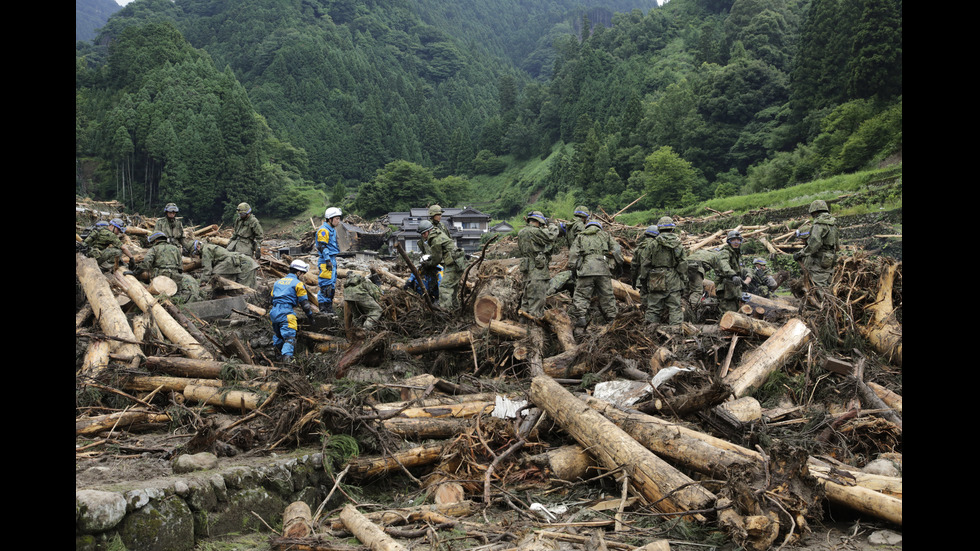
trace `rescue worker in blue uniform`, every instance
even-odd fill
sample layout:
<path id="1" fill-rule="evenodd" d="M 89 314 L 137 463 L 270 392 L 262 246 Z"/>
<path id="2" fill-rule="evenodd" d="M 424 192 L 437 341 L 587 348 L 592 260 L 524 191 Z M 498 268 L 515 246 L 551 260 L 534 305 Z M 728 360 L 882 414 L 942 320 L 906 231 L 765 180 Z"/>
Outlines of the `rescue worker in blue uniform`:
<path id="1" fill-rule="evenodd" d="M 275 282 L 270 293 L 272 307 L 269 314 L 273 327 L 273 345 L 280 354 L 285 362 L 291 362 L 294 355 L 298 325 L 298 320 L 293 308 L 298 305 L 302 307 L 308 319 L 313 321 L 313 311 L 306 288 L 299 278 L 299 274 L 308 272 L 310 266 L 302 260 L 294 260 L 290 266 L 290 273 Z"/>
<path id="2" fill-rule="evenodd" d="M 325 211 L 323 224 L 318 228 L 316 236 L 316 246 L 318 253 L 318 283 L 319 289 L 317 297 L 317 301 L 322 313 L 334 315 L 333 301 L 336 289 L 337 271 L 336 256 L 339 252 L 336 229 L 341 223 L 342 212 L 339 208 L 331 207 Z"/>

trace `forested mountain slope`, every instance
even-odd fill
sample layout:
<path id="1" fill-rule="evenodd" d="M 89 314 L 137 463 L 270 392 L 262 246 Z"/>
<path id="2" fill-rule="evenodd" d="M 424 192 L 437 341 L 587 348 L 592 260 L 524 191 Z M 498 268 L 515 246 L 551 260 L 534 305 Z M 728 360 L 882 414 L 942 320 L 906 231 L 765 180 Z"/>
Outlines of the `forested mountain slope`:
<path id="1" fill-rule="evenodd" d="M 112 18 L 99 39 L 111 48 L 76 49 L 77 155 L 115 169 L 127 158 L 133 207 L 145 208 L 165 198 L 200 196 L 214 201 L 186 207 L 217 217 L 253 188 L 268 190 L 252 200 L 272 201 L 269 209 L 284 215 L 302 206 L 296 189 L 354 190 L 401 173 L 405 195 L 451 202 L 466 200 L 470 177 L 497 189 L 507 199 L 486 208 L 502 218 L 534 197 L 571 193 L 587 204 L 618 208 L 643 195 L 641 208 L 675 208 L 715 196 L 774 188 L 863 167 L 901 150 L 901 0 L 674 0 L 657 9 L 654 1 L 596 0 L 586 9 L 571 1 L 491 0 L 477 3 L 436 0 L 136 0 Z M 261 145 L 250 155 L 216 123 L 225 145 L 211 151 L 227 168 L 192 162 L 146 138 L 163 133 L 160 103 L 177 96 L 168 88 L 197 82 L 205 64 L 210 77 L 234 83 L 245 111 L 252 111 Z M 197 66 L 171 60 L 165 83 L 150 87 L 120 77 L 130 70 L 145 71 L 136 60 L 160 60 L 126 37 L 125 29 L 153 24 L 187 43 Z M 255 182 L 243 191 L 198 193 L 191 189 L 217 178 L 231 183 L 237 170 Z M 535 159 L 548 160 L 536 174 L 495 181 L 492 175 Z M 228 110 L 219 104 L 197 103 L 195 116 L 209 117 L 202 109 Z M 361 202 L 351 206 L 365 212 L 385 207 Z"/>

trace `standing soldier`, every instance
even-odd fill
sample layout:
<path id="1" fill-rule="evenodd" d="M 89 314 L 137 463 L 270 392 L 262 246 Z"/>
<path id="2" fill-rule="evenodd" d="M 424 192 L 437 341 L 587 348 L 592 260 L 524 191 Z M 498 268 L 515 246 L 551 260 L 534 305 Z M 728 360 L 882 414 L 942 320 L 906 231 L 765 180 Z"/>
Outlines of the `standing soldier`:
<path id="1" fill-rule="evenodd" d="M 423 248 L 427 256 L 421 263 L 422 271 L 428 275 L 437 272 L 438 265 L 443 265 L 443 274 L 441 283 L 439 287 L 439 305 L 448 310 L 456 310 L 459 306 L 457 287 L 465 267 L 465 254 L 458 248 L 449 236 L 436 229 L 430 220 L 424 220 L 419 223 L 417 231 L 422 236 Z"/>
<path id="2" fill-rule="evenodd" d="M 743 286 L 746 275 L 745 270 L 741 265 L 741 252 L 740 247 L 743 240 L 741 234 L 737 230 L 733 230 L 728 233 L 725 245 L 721 248 L 717 256 L 713 267 L 716 274 L 716 286 L 720 294 L 718 298 L 720 313 L 738 310 Z"/>
<path id="3" fill-rule="evenodd" d="M 192 276 L 183 273 L 183 262 L 181 250 L 175 245 L 168 242 L 167 236 L 164 232 L 155 231 L 147 238 L 151 246 L 136 269 L 136 276 L 143 272 L 147 272 L 151 278 L 159 276 L 166 276 L 178 285 L 178 292 L 176 296 L 186 302 L 193 302 L 200 299 L 199 290 L 199 283 Z"/>
<path id="4" fill-rule="evenodd" d="M 103 270 L 111 270 L 115 268 L 124 254 L 132 259 L 133 255 L 123 243 L 120 236 L 125 234 L 126 228 L 124 222 L 118 218 L 114 218 L 107 225 L 103 226 L 97 224 L 95 229 L 84 239 L 84 244 L 87 249 L 87 256 L 95 259 Z"/>
<path id="5" fill-rule="evenodd" d="M 815 200 L 810 204 L 809 211 L 813 221 L 804 249 L 794 253 L 794 259 L 801 263 L 803 268 L 809 273 L 811 281 L 819 288 L 825 288 L 830 286 L 839 248 L 839 231 L 836 225 L 836 219 L 830 215 L 829 208 L 824 200 Z"/>
<path id="6" fill-rule="evenodd" d="M 183 223 L 176 217 L 179 210 L 175 203 L 168 203 L 164 208 L 165 216 L 157 219 L 153 229 L 154 232 L 162 232 L 166 237 L 169 243 L 176 246 L 181 250 L 187 249 L 188 244 L 185 238 Z"/>
<path id="7" fill-rule="evenodd" d="M 299 274 L 308 273 L 309 267 L 307 263 L 298 259 L 291 262 L 289 274 L 276 281 L 270 293 L 272 304 L 269 315 L 274 329 L 273 342 L 274 346 L 285 362 L 292 362 L 294 354 L 298 327 L 298 319 L 293 309 L 298 305 L 302 307 L 309 321 L 313 322 L 313 312 L 305 286 L 299 278 Z"/>
<path id="8" fill-rule="evenodd" d="M 227 246 L 229 251 L 242 253 L 257 259 L 261 257 L 261 243 L 264 236 L 264 232 L 258 220 L 252 213 L 252 209 L 248 204 L 243 202 L 238 205 L 237 209 L 238 217 L 235 221 L 234 225 L 233 234 Z"/>
<path id="9" fill-rule="evenodd" d="M 518 233 L 518 252 L 521 258 L 520 269 L 523 277 L 524 287 L 518 314 L 534 320 L 540 320 L 544 314 L 548 285 L 550 277 L 549 266 L 551 258 L 560 229 L 557 224 L 549 225 L 545 216 L 539 211 L 532 211 L 525 218 L 527 225 Z"/>
<path id="10" fill-rule="evenodd" d="M 656 239 L 660 233 L 656 224 L 649 226 L 643 233 L 643 237 L 640 243 L 635 249 L 631 263 L 631 285 L 640 292 L 642 304 L 647 305 L 647 273 L 642 270 L 642 261 L 645 250 L 654 244 Z"/>
<path id="11" fill-rule="evenodd" d="M 686 292 L 690 315 L 687 321 L 696 321 L 699 317 L 698 309 L 702 306 L 702 299 L 705 295 L 705 278 L 709 270 L 713 269 L 716 259 L 720 251 L 719 247 L 711 249 L 699 249 L 690 253 L 687 258 L 688 269 L 687 288 Z M 712 281 L 708 280 L 709 285 L 713 285 Z"/>
<path id="12" fill-rule="evenodd" d="M 568 226 L 566 230 L 566 237 L 569 248 L 571 248 L 575 238 L 584 228 L 590 216 L 590 212 L 588 208 L 584 206 L 578 206 L 573 213 L 574 219 Z"/>
<path id="13" fill-rule="evenodd" d="M 687 284 L 687 270 L 686 253 L 677 234 L 673 233 L 675 225 L 671 217 L 665 216 L 658 221 L 657 228 L 660 233 L 650 246 L 644 249 L 642 258 L 640 271 L 645 275 L 647 292 L 645 320 L 654 324 L 660 323 L 662 315 L 666 312 L 669 325 L 677 325 L 683 321 L 683 313 L 681 295 Z"/>
<path id="14" fill-rule="evenodd" d="M 330 315 L 335 315 L 333 304 L 336 288 L 337 271 L 336 256 L 339 252 L 339 247 L 337 239 L 337 227 L 341 224 L 342 213 L 340 209 L 335 207 L 330 207 L 325 211 L 323 224 L 318 228 L 316 236 L 316 246 L 318 253 L 318 294 L 317 299 L 321 312 Z"/>
<path id="15" fill-rule="evenodd" d="M 191 254 L 200 256 L 202 264 L 201 281 L 206 284 L 215 276 L 220 276 L 252 288 L 256 287 L 258 264 L 251 256 L 230 251 L 220 246 L 195 240 L 191 247 Z"/>
<path id="16" fill-rule="evenodd" d="M 611 282 L 612 274 L 608 259 L 612 259 L 617 268 L 622 266 L 623 260 L 620 246 L 608 233 L 603 231 L 601 224 L 597 219 L 587 223 L 582 231 L 577 235 L 569 253 L 568 262 L 573 268 L 576 282 L 569 314 L 577 327 L 584 328 L 588 322 L 587 315 L 593 293 L 598 293 L 599 307 L 607 322 L 613 321 L 618 313 L 618 309 Z"/>

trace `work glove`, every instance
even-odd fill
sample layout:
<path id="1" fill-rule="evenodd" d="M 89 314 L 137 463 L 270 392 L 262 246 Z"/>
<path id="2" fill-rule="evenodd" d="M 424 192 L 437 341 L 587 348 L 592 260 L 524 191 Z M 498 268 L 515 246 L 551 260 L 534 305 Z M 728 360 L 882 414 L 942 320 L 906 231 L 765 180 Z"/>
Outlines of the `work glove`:
<path id="1" fill-rule="evenodd" d="M 742 279 L 737 275 L 733 275 L 731 278 L 732 282 L 738 285 L 742 285 Z"/>
<path id="2" fill-rule="evenodd" d="M 793 256 L 794 261 L 795 261 L 799 262 L 800 260 L 803 256 L 802 251 L 798 251 L 794 253 Z"/>
<path id="3" fill-rule="evenodd" d="M 305 311 L 306 316 L 308 321 L 312 324 L 315 320 L 314 314 L 312 310 L 308 311 Z"/>

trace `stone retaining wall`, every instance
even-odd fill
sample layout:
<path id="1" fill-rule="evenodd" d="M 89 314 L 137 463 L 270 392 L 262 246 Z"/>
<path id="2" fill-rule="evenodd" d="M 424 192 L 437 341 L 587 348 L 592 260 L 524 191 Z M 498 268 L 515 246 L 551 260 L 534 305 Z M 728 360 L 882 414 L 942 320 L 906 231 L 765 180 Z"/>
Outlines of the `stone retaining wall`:
<path id="1" fill-rule="evenodd" d="M 76 489 L 76 550 L 101 550 L 112 549 L 176 551 L 193 549 L 196 541 L 224 535 L 254 531 L 267 531 L 269 526 L 279 528 L 285 506 L 295 501 L 305 501 L 314 511 L 334 482 L 323 469 L 322 454 L 315 453 L 271 461 L 264 465 L 216 468 L 204 469 L 160 479 L 89 489 Z"/>

